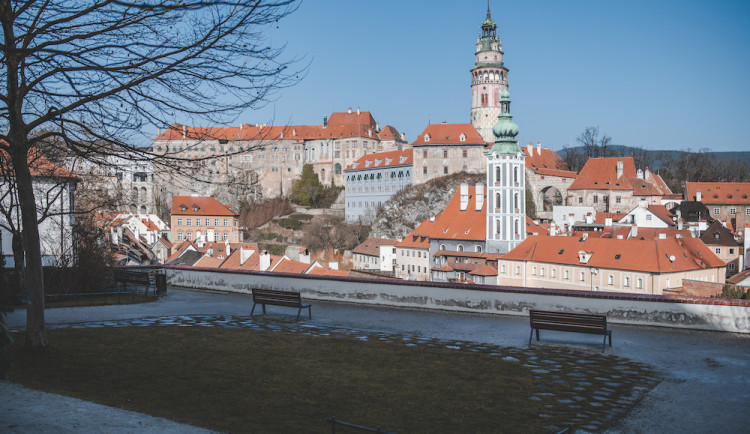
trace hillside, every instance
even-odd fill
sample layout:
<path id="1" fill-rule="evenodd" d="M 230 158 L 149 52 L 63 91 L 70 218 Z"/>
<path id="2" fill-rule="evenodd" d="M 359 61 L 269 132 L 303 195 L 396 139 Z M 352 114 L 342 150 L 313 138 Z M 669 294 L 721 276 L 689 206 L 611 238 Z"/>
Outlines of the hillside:
<path id="1" fill-rule="evenodd" d="M 390 200 L 383 204 L 373 222 L 370 236 L 397 239 L 401 239 L 407 235 L 417 226 L 425 220 L 441 212 L 462 183 L 467 183 L 471 185 L 478 183 L 486 183 L 485 174 L 458 173 L 453 175 L 437 178 L 422 184 L 410 186 L 394 195 Z"/>

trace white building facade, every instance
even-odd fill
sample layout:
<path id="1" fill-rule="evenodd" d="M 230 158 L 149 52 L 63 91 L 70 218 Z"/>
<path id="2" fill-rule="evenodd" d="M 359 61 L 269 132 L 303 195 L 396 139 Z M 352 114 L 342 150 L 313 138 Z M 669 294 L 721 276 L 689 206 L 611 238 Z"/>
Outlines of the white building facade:
<path id="1" fill-rule="evenodd" d="M 399 191 L 412 184 L 413 178 L 413 149 L 401 150 L 364 155 L 345 169 L 345 213 L 347 222 L 371 222 L 375 216 L 379 207 Z"/>

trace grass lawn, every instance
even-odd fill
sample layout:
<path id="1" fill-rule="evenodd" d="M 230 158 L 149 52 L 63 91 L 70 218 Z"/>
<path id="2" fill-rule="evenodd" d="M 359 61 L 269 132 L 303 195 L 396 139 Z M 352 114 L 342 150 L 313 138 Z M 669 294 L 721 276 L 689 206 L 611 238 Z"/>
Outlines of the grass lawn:
<path id="1" fill-rule="evenodd" d="M 550 432 L 549 425 L 565 426 L 577 413 L 571 409 L 551 409 L 547 402 L 530 398 L 538 390 L 540 379 L 520 362 L 506 361 L 497 355 L 425 345 L 409 346 L 400 342 L 363 341 L 352 337 L 317 336 L 251 329 L 164 326 L 160 327 L 115 327 L 48 330 L 50 349 L 34 354 L 18 344 L 12 348 L 17 367 L 9 372 L 10 380 L 30 388 L 62 394 L 226 432 L 330 432 L 326 419 L 332 416 L 344 421 L 400 433 L 481 432 Z M 552 382 L 543 387 L 553 395 L 556 387 Z"/>
<path id="2" fill-rule="evenodd" d="M 47 297 L 46 307 L 50 308 L 89 306 L 116 305 L 136 304 L 149 302 L 157 300 L 154 296 L 149 296 L 141 294 L 123 294 L 119 296 L 110 294 L 94 295 L 77 296 L 71 295 L 51 297 Z"/>

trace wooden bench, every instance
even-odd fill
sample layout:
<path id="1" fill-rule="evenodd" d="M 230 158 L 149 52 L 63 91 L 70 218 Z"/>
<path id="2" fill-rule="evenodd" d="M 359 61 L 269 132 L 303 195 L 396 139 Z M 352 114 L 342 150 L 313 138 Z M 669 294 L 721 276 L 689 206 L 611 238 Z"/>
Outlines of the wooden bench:
<path id="1" fill-rule="evenodd" d="M 251 312 L 251 316 L 253 315 L 256 304 L 262 304 L 263 314 L 266 314 L 266 304 L 298 308 L 297 320 L 299 320 L 302 309 L 307 308 L 308 310 L 309 319 L 311 319 L 311 305 L 302 303 L 301 293 L 295 292 L 273 290 L 253 288 L 252 290 L 253 300 L 253 306 Z"/>
<path id="2" fill-rule="evenodd" d="M 155 287 L 155 282 L 151 281 L 148 271 L 140 271 L 115 269 L 114 272 L 114 276 L 115 286 L 118 283 L 122 283 L 124 291 L 126 288 L 126 284 L 142 285 L 145 286 L 145 295 L 147 295 L 150 287 Z M 156 291 L 154 288 L 154 293 L 156 296 Z"/>
<path id="3" fill-rule="evenodd" d="M 609 337 L 609 346 L 612 347 L 612 331 L 607 329 L 606 315 L 571 313 L 535 310 L 529 310 L 531 331 L 529 342 L 531 344 L 534 331 L 536 330 L 536 340 L 539 341 L 539 330 L 543 329 L 603 335 L 603 343 L 602 352 L 604 352 L 606 345 L 607 337 Z"/>

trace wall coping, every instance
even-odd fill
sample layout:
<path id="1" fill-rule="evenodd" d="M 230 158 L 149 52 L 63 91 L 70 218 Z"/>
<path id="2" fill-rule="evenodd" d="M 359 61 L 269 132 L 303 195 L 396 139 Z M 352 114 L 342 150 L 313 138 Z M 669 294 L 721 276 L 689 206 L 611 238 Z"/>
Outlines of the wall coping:
<path id="1" fill-rule="evenodd" d="M 122 266 L 113 268 L 168 270 L 193 271 L 201 271 L 217 273 L 253 275 L 275 277 L 273 276 L 317 280 L 329 280 L 392 285 L 398 286 L 427 287 L 449 289 L 512 293 L 573 297 L 580 297 L 590 299 L 619 300 L 706 305 L 750 307 L 750 300 L 711 298 L 671 295 L 636 294 L 628 293 L 575 290 L 569 290 L 549 288 L 529 288 L 509 286 L 466 284 L 457 284 L 449 282 L 432 282 L 354 277 L 305 275 L 291 273 L 267 272 L 248 270 L 223 269 L 177 265 L 147 265 L 143 266 Z"/>

